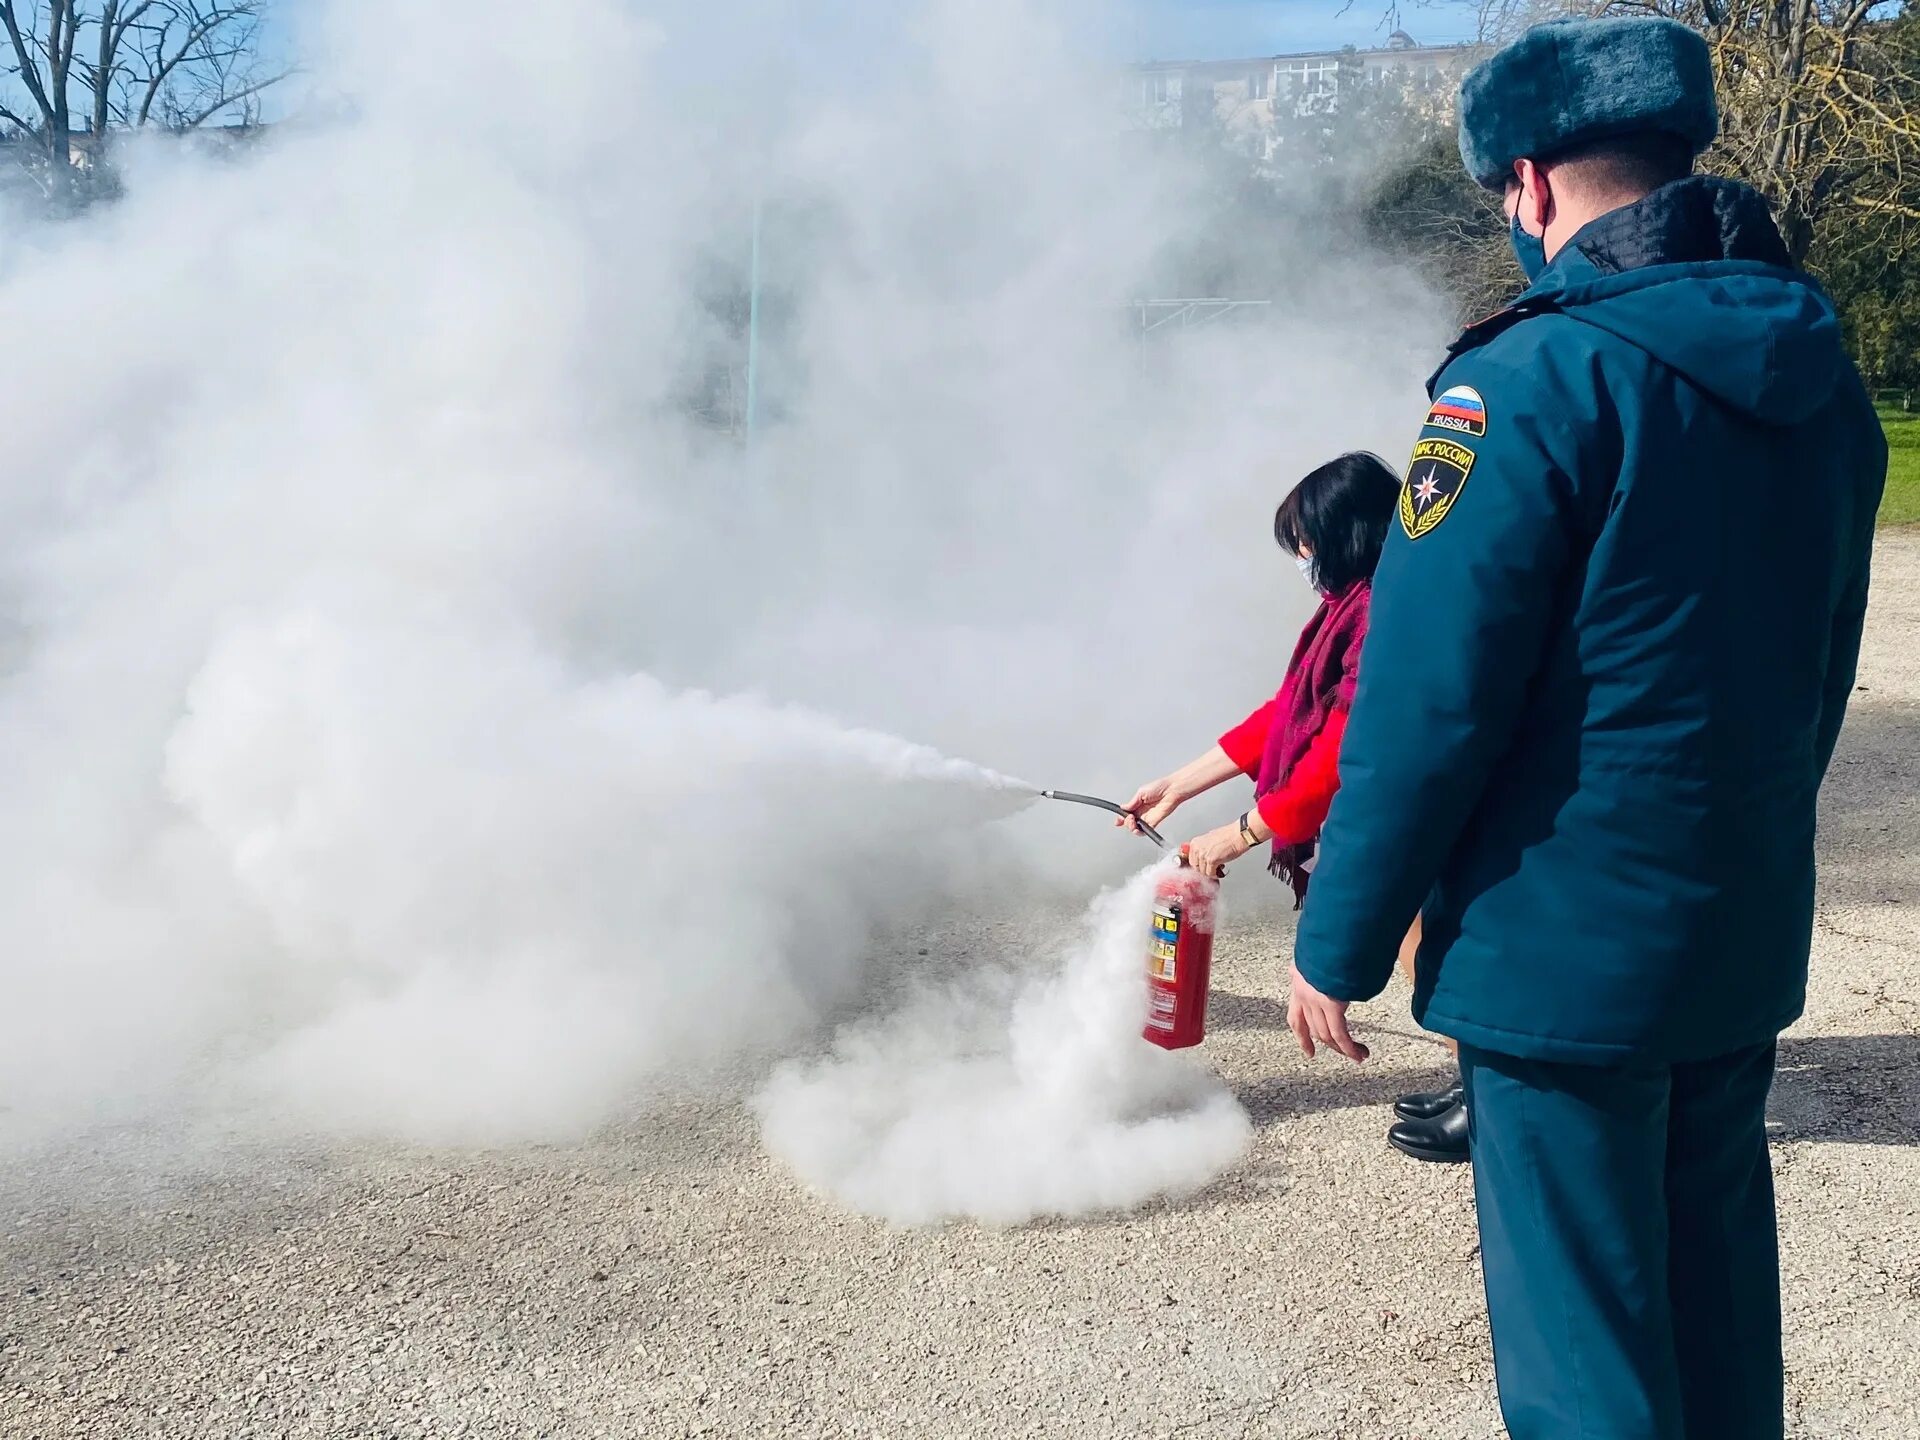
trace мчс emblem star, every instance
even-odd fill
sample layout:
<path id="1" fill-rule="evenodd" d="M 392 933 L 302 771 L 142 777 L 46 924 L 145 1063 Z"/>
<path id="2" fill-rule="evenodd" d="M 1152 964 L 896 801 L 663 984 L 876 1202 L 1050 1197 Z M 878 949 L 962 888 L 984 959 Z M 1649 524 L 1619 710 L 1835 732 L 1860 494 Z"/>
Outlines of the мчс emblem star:
<path id="1" fill-rule="evenodd" d="M 1424 438 L 1416 445 L 1399 500 L 1399 514 L 1402 526 L 1409 539 L 1418 539 L 1437 527 L 1449 512 L 1465 483 L 1475 459 L 1474 451 L 1449 440 Z"/>

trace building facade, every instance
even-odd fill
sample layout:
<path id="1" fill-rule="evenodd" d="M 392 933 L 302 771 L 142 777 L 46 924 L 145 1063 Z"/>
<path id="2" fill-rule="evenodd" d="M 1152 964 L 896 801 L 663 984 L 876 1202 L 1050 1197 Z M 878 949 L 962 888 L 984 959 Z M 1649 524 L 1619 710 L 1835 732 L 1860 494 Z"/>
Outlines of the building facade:
<path id="1" fill-rule="evenodd" d="M 1148 62 L 1131 67 L 1124 98 L 1130 126 L 1148 131 L 1214 127 L 1258 150 L 1269 145 L 1281 119 L 1331 110 L 1359 87 L 1397 85 L 1416 96 L 1429 97 L 1436 107 L 1450 110 L 1460 78 L 1476 56 L 1474 46 L 1421 46 L 1403 31 L 1396 31 L 1383 47 L 1299 53 L 1215 61 Z"/>

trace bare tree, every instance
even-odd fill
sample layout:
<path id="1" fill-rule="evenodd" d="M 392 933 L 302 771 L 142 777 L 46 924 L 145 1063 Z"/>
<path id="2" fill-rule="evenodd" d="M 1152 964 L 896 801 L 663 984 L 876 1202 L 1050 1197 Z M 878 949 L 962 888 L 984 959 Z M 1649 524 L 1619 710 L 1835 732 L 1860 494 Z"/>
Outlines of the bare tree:
<path id="1" fill-rule="evenodd" d="M 1573 15 L 1598 13 L 1606 8 L 1607 0 L 1475 0 L 1473 9 L 1475 41 L 1486 47 L 1497 45 L 1515 37 L 1532 24 Z M 1381 31 L 1398 30 L 1418 22 L 1414 17 L 1430 10 L 1437 0 L 1388 0 L 1381 9 Z M 1339 13 L 1345 14 L 1354 10 L 1359 0 L 1345 0 Z"/>
<path id="2" fill-rule="evenodd" d="M 1723 115 L 1723 134 L 1709 163 L 1755 184 L 1772 201 L 1793 258 L 1803 261 L 1823 232 L 1835 226 L 1864 226 L 1889 238 L 1920 220 L 1909 200 L 1913 180 L 1920 177 L 1920 69 L 1911 26 L 1893 21 L 1891 7 L 1877 0 L 1687 0 L 1683 3 L 1616 5 L 1614 9 L 1662 12 L 1700 28 L 1713 46 Z"/>
<path id="3" fill-rule="evenodd" d="M 85 165 L 98 166 L 114 131 L 159 127 L 178 132 L 193 131 L 222 116 L 248 124 L 257 119 L 259 96 L 288 73 L 262 65 L 259 38 L 268 0 L 0 0 L 0 130 L 6 139 L 43 157 L 50 185 L 64 188 L 75 178 L 75 134 L 86 135 Z"/>
<path id="4" fill-rule="evenodd" d="M 1571 15 L 1640 14 L 1673 18 L 1701 32 L 1713 50 L 1723 134 L 1706 161 L 1708 168 L 1746 180 L 1771 200 L 1790 251 L 1801 262 L 1837 229 L 1862 230 L 1878 243 L 1905 246 L 1920 228 L 1920 207 L 1912 202 L 1920 181 L 1920 34 L 1898 0 L 1479 0 L 1480 35 L 1487 43 L 1503 43 L 1538 21 Z"/>
<path id="5" fill-rule="evenodd" d="M 1395 166 L 1382 171 L 1363 211 L 1368 233 L 1382 248 L 1407 258 L 1455 302 L 1456 317 L 1464 323 L 1485 316 L 1513 299 L 1525 284 L 1508 241 L 1508 224 L 1498 197 L 1473 184 L 1461 166 L 1455 134 L 1450 126 L 1424 138 Z"/>

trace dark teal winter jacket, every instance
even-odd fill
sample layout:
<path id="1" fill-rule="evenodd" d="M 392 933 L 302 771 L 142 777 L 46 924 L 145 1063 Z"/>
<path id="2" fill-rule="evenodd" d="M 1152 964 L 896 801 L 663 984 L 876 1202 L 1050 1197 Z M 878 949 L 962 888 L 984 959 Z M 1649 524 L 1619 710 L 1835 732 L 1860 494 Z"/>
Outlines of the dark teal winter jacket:
<path id="1" fill-rule="evenodd" d="M 1414 1012 L 1429 1029 L 1522 1057 L 1606 1063 L 1706 1058 L 1773 1037 L 1802 1011 L 1813 913 L 1815 800 L 1853 683 L 1867 593 L 1871 534 L 1887 464 L 1884 438 L 1823 293 L 1793 269 L 1760 197 L 1733 183 L 1694 177 L 1587 225 L 1516 305 L 1464 333 L 1430 388 L 1434 397 L 1375 583 L 1372 623 L 1341 757 L 1341 778 L 1297 938 L 1296 961 L 1305 980 L 1336 999 L 1368 999 L 1384 989 L 1402 933 L 1424 905 Z"/>

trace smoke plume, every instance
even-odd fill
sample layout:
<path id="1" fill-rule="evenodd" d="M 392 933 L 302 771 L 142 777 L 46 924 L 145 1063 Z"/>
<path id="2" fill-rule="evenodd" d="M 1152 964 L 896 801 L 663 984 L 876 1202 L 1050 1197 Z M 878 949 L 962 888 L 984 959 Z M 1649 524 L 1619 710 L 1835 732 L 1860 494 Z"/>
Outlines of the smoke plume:
<path id="1" fill-rule="evenodd" d="M 829 1059 L 779 1069 L 758 1099 L 767 1145 L 805 1179 L 860 1210 L 908 1225 L 966 1216 L 994 1223 L 1131 1208 L 1154 1196 L 1192 1190 L 1240 1156 L 1251 1137 L 1248 1117 L 1228 1091 L 1190 1055 L 1165 1052 L 1143 1041 L 1145 922 L 1159 870 L 1157 866 L 1099 897 L 1063 951 L 1007 957 L 1027 969 L 992 969 L 924 992 L 880 1022 L 850 1026 L 837 1037 Z"/>
<path id="2" fill-rule="evenodd" d="M 1273 689 L 1307 598 L 1271 545 L 1271 507 L 1301 471 L 1343 448 L 1400 443 L 1440 312 L 1411 281 L 1304 228 L 1211 237 L 1252 254 L 1292 246 L 1267 320 L 1143 342 L 1127 302 L 1155 290 L 1212 211 L 1179 147 L 1122 133 L 1110 44 L 1084 10 L 1006 0 L 777 7 L 586 1 L 529 12 L 504 0 L 330 0 L 298 36 L 309 79 L 296 115 L 232 157 L 161 141 L 125 149 L 125 197 L 57 226 L 0 210 L 0 302 L 23 357 L 0 396 L 0 988 L 0 1129 L 15 1139 L 201 1105 L 350 1134 L 482 1143 L 575 1136 L 689 1077 L 804 1049 L 895 959 L 875 942 L 937 909 L 1093 894 L 1140 855 L 1086 814 L 1020 810 L 1027 792 L 952 755 L 1052 784 L 1120 792 L 1186 758 Z M 923 991 L 895 1030 L 870 1017 L 839 1041 L 826 1073 L 914 1097 L 915 1129 L 863 1115 L 838 1136 L 794 1139 L 805 1071 L 775 1082 L 766 1111 L 781 1153 L 878 1214 L 1014 1214 L 1125 1204 L 1225 1163 L 1239 1122 L 1165 1056 L 1087 1108 L 1116 1061 L 1105 1040 L 1048 1044 L 1114 998 L 1095 982 L 1135 895 L 1124 888 L 1098 907 L 1080 946 L 1009 958 L 1005 992 Z M 903 1040 L 937 1007 L 1015 1018 L 990 1075 L 1002 1097 L 1036 1089 L 1028 1147 L 1056 1138 L 1088 1163 L 1073 1187 L 1014 1159 L 982 1189 L 942 1183 L 942 1152 L 982 1123 L 969 1102 L 943 1131 L 937 1096 L 971 1072 L 952 1058 L 924 1071 Z M 741 439 L 742 309 L 758 211 L 763 298 L 754 436 Z M 1199 1096 L 1191 1131 L 1154 1131 L 1152 1094 Z"/>

